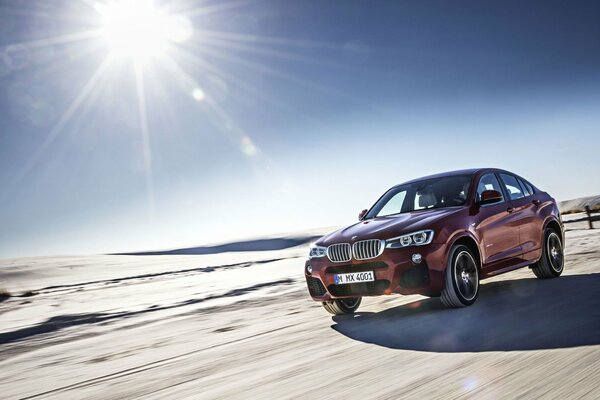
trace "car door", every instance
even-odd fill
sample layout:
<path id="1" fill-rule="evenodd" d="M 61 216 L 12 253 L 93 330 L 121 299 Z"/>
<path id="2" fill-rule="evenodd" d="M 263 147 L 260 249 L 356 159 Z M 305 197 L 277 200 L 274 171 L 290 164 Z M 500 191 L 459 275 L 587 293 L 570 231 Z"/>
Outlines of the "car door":
<path id="1" fill-rule="evenodd" d="M 501 202 L 478 206 L 476 221 L 474 227 L 476 233 L 479 237 L 482 244 L 481 248 L 482 258 L 482 267 L 484 273 L 489 273 L 495 270 L 501 269 L 511 264 L 522 252 L 519 244 L 518 233 L 518 225 L 513 214 L 514 210 L 496 174 L 492 173 L 486 173 L 480 177 L 477 188 L 476 201 L 478 201 L 481 195 L 484 190 L 495 190 L 503 194 L 503 198 Z"/>
<path id="2" fill-rule="evenodd" d="M 540 248 L 541 232 L 543 222 L 538 213 L 540 203 L 535 194 L 532 186 L 520 178 L 511 174 L 500 174 L 504 183 L 511 192 L 511 194 L 514 211 L 519 218 L 519 241 L 523 251 L 523 258 L 530 258 L 526 255 L 532 252 L 539 253 L 536 251 Z"/>
<path id="3" fill-rule="evenodd" d="M 516 176 L 506 173 L 499 173 L 498 175 L 507 195 L 508 196 L 513 207 L 512 214 L 514 219 L 513 220 L 518 236 L 519 245 L 522 247 L 526 233 L 526 226 L 528 218 L 526 205 L 523 199 L 525 196 Z"/>

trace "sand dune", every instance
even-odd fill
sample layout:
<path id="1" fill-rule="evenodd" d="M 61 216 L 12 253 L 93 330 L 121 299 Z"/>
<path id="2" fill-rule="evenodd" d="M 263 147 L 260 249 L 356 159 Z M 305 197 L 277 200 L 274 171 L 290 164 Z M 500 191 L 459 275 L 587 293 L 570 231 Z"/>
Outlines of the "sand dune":
<path id="1" fill-rule="evenodd" d="M 0 397 L 8 399 L 29 398 L 200 398 L 204 399 L 331 398 L 389 399 L 406 398 L 597 398 L 600 385 L 600 230 L 574 230 L 567 232 L 567 261 L 565 274 L 557 280 L 537 280 L 527 268 L 485 281 L 475 306 L 458 310 L 443 309 L 438 300 L 415 296 L 392 296 L 366 299 L 355 317 L 332 317 L 308 298 L 302 273 L 306 244 L 275 250 L 251 251 L 198 255 L 110 255 L 3 260 L 0 266 L 0 282 L 14 295 L 28 293 L 28 297 L 9 297 L 0 303 Z"/>
<path id="2" fill-rule="evenodd" d="M 230 252 L 240 252 L 263 251 L 279 250 L 286 249 L 309 243 L 321 237 L 321 234 L 309 234 L 300 236 L 280 238 L 268 238 L 248 240 L 224 244 L 209 246 L 201 246 L 195 247 L 174 249 L 170 250 L 148 251 L 128 253 L 121 253 L 115 255 L 185 255 L 192 254 L 197 255 L 216 254 Z"/>
<path id="3" fill-rule="evenodd" d="M 583 212 L 586 206 L 590 207 L 593 210 L 600 210 L 600 196 L 590 196 L 586 197 L 563 201 L 559 201 L 559 208 L 563 214 L 576 213 Z"/>

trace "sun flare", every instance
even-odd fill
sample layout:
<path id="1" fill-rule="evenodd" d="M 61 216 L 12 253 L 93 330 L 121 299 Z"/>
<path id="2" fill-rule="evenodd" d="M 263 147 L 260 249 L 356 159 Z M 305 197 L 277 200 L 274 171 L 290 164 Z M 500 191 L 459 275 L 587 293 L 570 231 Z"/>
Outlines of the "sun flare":
<path id="1" fill-rule="evenodd" d="M 319 43 L 242 33 L 226 28 L 233 9 L 245 7 L 247 2 L 236 0 L 191 1 L 187 0 L 86 0 L 64 4 L 78 4 L 71 10 L 68 6 L 58 20 L 54 15 L 40 14 L 40 21 L 49 20 L 48 26 L 61 27 L 54 35 L 48 34 L 7 45 L 4 52 L 0 45 L 0 78 L 5 67 L 23 70 L 30 60 L 56 57 L 54 63 L 47 63 L 48 71 L 63 71 L 62 66 L 85 62 L 87 55 L 99 63 L 83 76 L 72 70 L 73 81 L 81 80 L 81 87 L 60 110 L 48 105 L 43 108 L 32 101 L 31 110 L 21 115 L 21 99 L 18 104 L 20 118 L 26 114 L 35 126 L 42 110 L 47 115 L 49 131 L 13 180 L 13 187 L 41 162 L 53 142 L 74 122 L 80 123 L 96 107 L 113 111 L 129 129 L 138 129 L 141 145 L 136 151 L 145 176 L 149 215 L 153 215 L 154 194 L 151 135 L 155 134 L 149 116 L 157 116 L 177 126 L 178 120 L 169 97 L 184 94 L 197 108 L 199 116 L 204 114 L 208 129 L 215 129 L 243 155 L 257 163 L 261 163 L 261 150 L 245 127 L 237 121 L 226 103 L 234 91 L 240 96 L 267 102 L 276 107 L 287 109 L 286 105 L 264 94 L 241 74 L 233 73 L 231 66 L 323 90 L 327 89 L 259 62 L 248 60 L 247 54 L 273 57 L 279 60 L 313 62 L 281 47 L 297 48 L 319 46 Z M 65 57 L 54 56 L 64 51 Z M 222 24 L 224 30 L 214 29 Z M 30 98 L 24 95 L 18 99 Z"/>
<path id="2" fill-rule="evenodd" d="M 108 45 L 113 56 L 130 59 L 136 62 L 144 62 L 150 59 L 164 57 L 172 44 L 187 41 L 192 35 L 193 29 L 190 20 L 184 17 L 170 14 L 154 5 L 150 0 L 121 0 L 104 3 L 98 3 L 95 8 L 100 17 L 101 35 Z"/>

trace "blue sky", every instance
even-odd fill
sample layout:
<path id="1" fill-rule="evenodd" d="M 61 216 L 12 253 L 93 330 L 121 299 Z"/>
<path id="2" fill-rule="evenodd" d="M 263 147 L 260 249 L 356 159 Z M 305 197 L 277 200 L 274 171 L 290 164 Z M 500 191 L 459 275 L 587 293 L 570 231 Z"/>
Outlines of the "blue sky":
<path id="1" fill-rule="evenodd" d="M 73 36 L 102 26 L 93 2 L 54 1 L 42 3 L 3 1 L 0 15 L 0 257 L 126 251 L 201 244 L 265 234 L 350 223 L 391 185 L 422 175 L 464 167 L 494 166 L 516 171 L 560 200 L 599 194 L 600 168 L 595 148 L 600 128 L 600 3 L 589 1 L 508 1 L 502 2 L 446 1 L 154 1 L 154 6 L 194 27 L 187 40 L 173 44 L 167 55 L 149 59 L 137 71 L 127 54 L 106 60 L 113 49 L 102 35 Z"/>

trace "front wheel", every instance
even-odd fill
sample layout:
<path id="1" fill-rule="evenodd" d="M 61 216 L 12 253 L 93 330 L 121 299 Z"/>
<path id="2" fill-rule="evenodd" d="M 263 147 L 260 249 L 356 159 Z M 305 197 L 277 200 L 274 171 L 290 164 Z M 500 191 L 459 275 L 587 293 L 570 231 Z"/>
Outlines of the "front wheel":
<path id="1" fill-rule="evenodd" d="M 360 296 L 355 298 L 350 298 L 336 299 L 331 301 L 321 302 L 326 311 L 332 314 L 337 315 L 351 314 L 355 312 L 358 308 L 361 302 L 362 298 Z"/>
<path id="2" fill-rule="evenodd" d="M 553 229 L 549 228 L 545 230 L 544 243 L 540 260 L 535 264 L 531 268 L 537 278 L 543 279 L 559 277 L 564 269 L 564 257 L 562 241 L 557 233 Z"/>
<path id="3" fill-rule="evenodd" d="M 447 307 L 454 308 L 467 306 L 473 304 L 478 296 L 479 288 L 479 268 L 478 263 L 469 248 L 463 245 L 456 245 L 451 250 L 446 269 L 445 280 L 445 287 L 442 291 L 440 298 L 443 304 Z"/>

